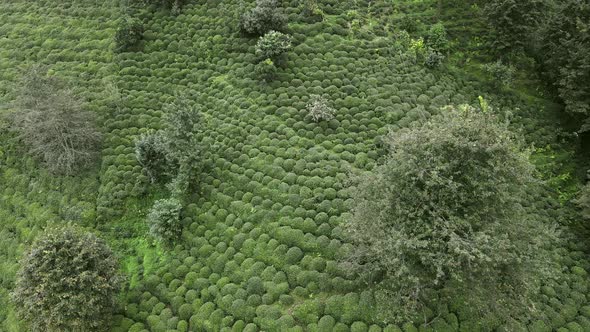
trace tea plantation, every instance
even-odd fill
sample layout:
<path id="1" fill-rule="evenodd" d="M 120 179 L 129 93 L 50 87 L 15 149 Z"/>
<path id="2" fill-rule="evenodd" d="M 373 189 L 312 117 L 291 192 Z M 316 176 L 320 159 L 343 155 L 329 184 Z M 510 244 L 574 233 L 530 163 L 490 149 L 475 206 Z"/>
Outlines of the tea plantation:
<path id="1" fill-rule="evenodd" d="M 10 119 L 0 119 L 0 331 L 29 331 L 25 322 L 18 318 L 11 296 L 23 254 L 48 225 L 72 223 L 90 230 L 111 245 L 125 278 L 108 331 L 389 331 L 590 331 L 590 263 L 586 230 L 572 203 L 586 176 L 576 137 L 569 132 L 559 104 L 550 97 L 536 76 L 521 70 L 513 88 L 497 87 L 475 64 L 488 59 L 473 36 L 486 31 L 466 6 L 441 16 L 452 44 L 441 67 L 428 67 L 412 47 L 422 32 L 418 29 L 407 42 L 398 33 L 409 18 L 426 29 L 438 21 L 437 1 L 318 0 L 323 17 L 312 21 L 302 14 L 304 0 L 281 0 L 292 42 L 273 79 L 263 80 L 255 69 L 259 61 L 255 50 L 258 39 L 239 32 L 239 17 L 254 5 L 254 1 L 188 0 L 177 12 L 154 5 L 138 8 L 113 0 L 9 0 L 0 2 L 0 113 L 9 114 L 21 72 L 34 63 L 46 64 L 51 74 L 64 79 L 84 102 L 85 108 L 97 114 L 103 138 L 100 162 L 74 176 L 51 175 L 8 130 Z M 530 302 L 531 314 L 508 318 L 475 310 L 460 298 L 423 311 L 419 320 L 393 321 L 382 316 L 371 288 L 349 274 L 339 262 L 351 246 L 341 227 L 351 215 L 350 174 L 373 170 L 387 154 L 382 137 L 439 114 L 446 105 L 469 104 L 478 108 L 483 99 L 531 148 L 540 188 L 524 208 L 533 211 L 539 222 L 558 225 L 559 238 L 547 245 L 552 257 L 545 265 L 559 272 L 541 281 L 542 287 Z M 182 234 L 172 245 L 161 244 L 150 237 L 146 218 L 154 201 L 171 196 L 165 183 L 152 183 L 137 161 L 134 142 L 143 134 L 163 128 L 165 108 L 181 94 L 202 111 L 202 172 L 197 183 L 193 183 L 181 213 Z M 114 36 L 125 15 L 135 16 L 143 25 L 143 37 L 134 48 L 117 52 Z M 313 96 L 322 96 L 334 111 L 332 119 L 315 122 L 306 109 Z"/>

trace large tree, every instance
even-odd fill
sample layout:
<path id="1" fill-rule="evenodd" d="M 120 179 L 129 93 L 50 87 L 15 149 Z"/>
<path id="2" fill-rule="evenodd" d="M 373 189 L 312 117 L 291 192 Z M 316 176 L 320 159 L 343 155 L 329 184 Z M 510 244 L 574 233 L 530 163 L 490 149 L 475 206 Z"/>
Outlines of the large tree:
<path id="1" fill-rule="evenodd" d="M 504 124 L 498 121 L 493 115 L 466 107 L 460 111 L 449 109 L 424 124 L 390 134 L 388 141 L 392 149 L 383 165 L 357 179 L 353 188 L 353 213 L 345 228 L 353 247 L 344 263 L 347 270 L 355 271 L 369 283 L 377 285 L 379 297 L 385 299 L 381 304 L 384 309 L 400 308 L 398 319 L 413 314 L 435 297 L 428 295 L 433 291 L 453 289 L 471 293 L 472 304 L 488 310 L 510 307 L 508 301 L 524 299 L 525 290 L 534 288 L 529 273 L 536 273 L 532 265 L 538 261 L 537 238 L 545 233 L 543 225 L 530 217 L 521 206 L 527 187 L 533 183 L 532 168 L 525 153 L 519 151 L 516 141 Z"/>
<path id="2" fill-rule="evenodd" d="M 110 316 L 115 305 L 115 296 L 119 286 L 120 279 L 117 273 L 117 261 L 109 247 L 103 241 L 92 234 L 73 227 L 50 228 L 37 239 L 21 261 L 21 268 L 18 273 L 13 298 L 20 318 L 28 322 L 32 331 L 65 331 L 78 332 L 107 330 Z"/>
<path id="3" fill-rule="evenodd" d="M 64 81 L 55 76 L 47 76 L 47 68 L 40 66 L 33 66 L 22 78 L 18 91 L 18 95 L 15 103 L 16 109 L 13 116 L 13 128 L 19 133 L 19 138 L 27 144 L 31 153 L 44 161 L 50 171 L 60 174 L 73 174 L 91 165 L 99 153 L 101 134 L 96 125 L 96 117 L 94 113 L 83 109 L 82 103 L 66 85 Z"/>
<path id="4" fill-rule="evenodd" d="M 488 23 L 495 33 L 494 46 L 497 51 L 502 54 L 525 46 L 530 39 L 530 34 L 534 29 L 538 27 L 541 21 L 546 14 L 547 0 L 492 0 L 487 2 L 484 8 L 484 15 Z"/>
<path id="5" fill-rule="evenodd" d="M 590 131 L 590 51 L 590 2 L 581 0 L 565 0 L 557 2 L 553 11 L 540 33 L 540 39 L 539 48 L 535 54 L 538 58 L 539 62 L 543 64 L 545 72 L 557 90 L 560 98 L 564 101 L 566 112 L 581 124 L 580 131 Z"/>

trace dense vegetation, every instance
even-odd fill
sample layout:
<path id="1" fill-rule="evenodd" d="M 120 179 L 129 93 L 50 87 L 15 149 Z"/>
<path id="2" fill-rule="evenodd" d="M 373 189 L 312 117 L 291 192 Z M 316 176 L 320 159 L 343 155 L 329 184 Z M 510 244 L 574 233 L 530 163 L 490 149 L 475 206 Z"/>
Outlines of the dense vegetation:
<path id="1" fill-rule="evenodd" d="M 501 316 L 521 315 L 526 307 L 528 292 L 536 289 L 537 278 L 543 274 L 539 268 L 547 260 L 540 243 L 548 243 L 551 239 L 544 224 L 527 213 L 521 205 L 527 198 L 526 189 L 533 186 L 532 169 L 527 155 L 520 152 L 505 124 L 500 122 L 491 114 L 464 106 L 462 110 L 444 109 L 442 113 L 426 123 L 393 133 L 386 139 L 391 151 L 382 165 L 373 171 L 355 180 L 353 197 L 352 217 L 345 226 L 349 239 L 355 245 L 345 263 L 346 267 L 362 276 L 370 283 L 377 283 L 376 297 L 383 313 L 419 314 L 429 303 L 436 310 L 438 296 L 434 292 L 441 290 L 451 297 L 458 293 L 469 294 L 467 304 L 482 312 L 500 311 Z"/>
<path id="2" fill-rule="evenodd" d="M 587 221 L 590 193 L 586 181 L 585 123 L 588 109 L 588 5 L 584 0 L 470 1 L 263 0 L 251 1 L 144 0 L 118 1 L 70 0 L 0 1 L 0 196 L 0 331 L 39 329 L 76 330 L 81 323 L 114 331 L 590 331 L 590 292 Z M 125 275 L 116 298 L 110 289 L 98 302 L 86 301 L 66 311 L 45 303 L 33 314 L 35 299 L 26 294 L 35 274 L 67 272 L 50 259 L 39 266 L 29 254 L 49 237 L 68 244 L 77 269 L 99 266 L 86 248 L 95 248 L 108 260 L 108 275 Z M 55 138 L 70 137 L 79 154 L 66 154 Z M 75 224 L 76 231 L 49 231 L 53 225 Z M 390 225 L 375 232 L 368 220 Z M 72 296 L 87 296 L 86 290 L 70 288 Z M 88 247 L 68 238 L 87 237 Z M 40 130 L 55 123 L 65 124 L 53 131 Z M 396 294 L 395 301 L 383 302 L 383 294 Z M 455 231 L 457 236 L 433 236 Z M 51 284 L 63 287 L 65 278 Z"/>
<path id="3" fill-rule="evenodd" d="M 50 228 L 34 242 L 22 261 L 22 266 L 17 276 L 13 296 L 20 317 L 31 322 L 32 331 L 91 331 L 104 330 L 104 326 L 108 326 L 115 303 L 115 295 L 119 286 L 119 277 L 117 273 L 117 262 L 111 251 L 105 243 L 92 234 L 83 232 L 73 227 Z"/>

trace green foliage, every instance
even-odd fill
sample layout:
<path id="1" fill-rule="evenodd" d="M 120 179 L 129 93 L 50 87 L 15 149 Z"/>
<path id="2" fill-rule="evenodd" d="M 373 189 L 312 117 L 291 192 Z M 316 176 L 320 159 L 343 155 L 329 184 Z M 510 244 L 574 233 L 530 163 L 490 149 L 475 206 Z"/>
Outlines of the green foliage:
<path id="1" fill-rule="evenodd" d="M 590 182 L 585 185 L 584 185 L 574 202 L 575 202 L 578 207 L 579 208 L 581 217 L 585 219 L 586 220 L 590 220 Z"/>
<path id="2" fill-rule="evenodd" d="M 276 62 L 282 55 L 290 50 L 292 46 L 291 43 L 291 39 L 290 35 L 275 31 L 271 30 L 259 39 L 256 45 L 256 56 L 260 59 L 271 59 Z"/>
<path id="3" fill-rule="evenodd" d="M 115 304 L 115 296 L 121 280 L 117 274 L 117 261 L 108 246 L 93 234 L 71 226 L 46 229 L 43 235 L 36 239 L 31 248 L 23 258 L 13 293 L 13 299 L 17 307 L 20 318 L 29 322 L 32 331 L 99 331 L 110 325 L 110 316 Z"/>
<path id="4" fill-rule="evenodd" d="M 352 194 L 354 199 L 353 214 L 346 226 L 348 237 L 355 245 L 344 265 L 346 269 L 353 269 L 372 282 L 379 282 L 383 290 L 381 301 L 395 299 L 394 306 L 412 311 L 431 299 L 427 290 L 458 283 L 462 285 L 453 287 L 471 293 L 471 305 L 492 307 L 497 299 L 511 303 L 509 299 L 520 300 L 536 286 L 529 274 L 540 274 L 535 264 L 539 262 L 541 250 L 535 246 L 547 233 L 544 226 L 527 215 L 520 205 L 525 196 L 525 188 L 532 185 L 532 168 L 525 153 L 518 152 L 516 141 L 507 129 L 489 112 L 485 113 L 466 108 L 462 111 L 446 108 L 441 115 L 422 125 L 392 134 L 388 138 L 391 150 L 386 162 L 374 171 L 359 178 Z"/>
<path id="5" fill-rule="evenodd" d="M 524 47 L 528 41 L 530 33 L 536 29 L 539 25 L 544 16 L 547 6 L 547 0 L 493 0 L 487 2 L 484 8 L 484 16 L 489 25 L 495 33 L 494 46 L 497 52 L 500 54 Z"/>
<path id="6" fill-rule="evenodd" d="M 336 112 L 334 108 L 330 107 L 326 98 L 322 96 L 316 95 L 312 95 L 309 101 L 306 106 L 308 114 L 314 122 L 327 121 L 332 120 L 334 117 L 335 112 Z"/>
<path id="7" fill-rule="evenodd" d="M 147 174 L 153 184 L 154 183 L 164 178 L 169 170 L 168 146 L 161 132 L 150 131 L 150 132 L 142 134 L 135 142 L 135 155 L 138 162 Z"/>
<path id="8" fill-rule="evenodd" d="M 323 21 L 324 17 L 324 13 L 320 7 L 317 2 L 317 0 L 305 0 L 303 3 L 303 7 L 302 14 L 305 20 L 309 23 L 313 23 Z"/>
<path id="9" fill-rule="evenodd" d="M 196 183 L 203 167 L 202 155 L 204 149 L 201 138 L 204 125 L 203 117 L 200 108 L 189 100 L 187 96 L 177 96 L 172 103 L 167 105 L 164 118 L 166 126 L 162 133 L 167 147 L 169 163 L 177 166 L 177 170 L 176 177 L 170 185 L 173 196 L 179 196 L 186 193 L 191 183 Z"/>
<path id="10" fill-rule="evenodd" d="M 147 217 L 147 221 L 150 230 L 150 234 L 159 240 L 167 244 L 171 243 L 179 237 L 182 231 L 182 227 L 180 219 L 180 214 L 182 207 L 181 203 L 177 199 L 172 198 L 168 199 L 162 199 L 155 202 Z"/>
<path id="11" fill-rule="evenodd" d="M 427 33 L 426 37 L 426 41 L 427 45 L 435 51 L 440 52 L 445 52 L 448 48 L 448 41 L 446 29 L 442 23 L 438 23 L 431 26 L 431 27 Z"/>
<path id="12" fill-rule="evenodd" d="M 499 87 L 508 87 L 512 84 L 513 78 L 515 72 L 515 68 L 510 65 L 506 65 L 500 60 L 493 63 L 483 65 L 483 68 L 492 78 L 494 86 Z"/>
<path id="13" fill-rule="evenodd" d="M 138 18 L 128 16 L 124 16 L 120 21 L 114 36 L 115 42 L 115 50 L 118 52 L 123 52 L 135 49 L 140 43 L 143 38 L 144 29 L 143 24 Z"/>
<path id="14" fill-rule="evenodd" d="M 431 68 L 435 68 L 440 67 L 443 62 L 445 58 L 445 56 L 441 53 L 435 50 L 431 49 L 430 48 L 427 52 L 424 64 L 428 67 Z"/>
<path id="15" fill-rule="evenodd" d="M 16 103 L 17 112 L 13 114 L 12 128 L 18 133 L 18 138 L 22 140 L 29 148 L 30 153 L 42 160 L 50 171 L 57 174 L 73 175 L 90 166 L 95 162 L 100 146 L 102 136 L 96 125 L 96 117 L 94 113 L 84 110 L 82 102 L 66 85 L 62 80 L 55 76 L 47 76 L 47 68 L 42 66 L 33 66 L 23 76 L 19 85 Z"/>
<path id="16" fill-rule="evenodd" d="M 587 131 L 590 127 L 590 71 L 586 68 L 590 67 L 590 53 L 586 50 L 590 49 L 590 39 L 588 31 L 590 30 L 590 6 L 587 2 L 576 0 L 566 0 L 557 2 L 550 16 L 543 28 L 539 30 L 537 37 L 540 41 L 535 53 L 539 63 L 543 64 L 544 71 L 558 91 L 559 96 L 565 104 L 565 111 L 576 120 L 581 119 L 580 131 Z"/>
<path id="17" fill-rule="evenodd" d="M 185 4 L 186 0 L 129 0 L 129 3 L 135 6 L 139 6 L 143 7 L 153 5 L 159 6 L 170 9 L 172 13 L 176 15 L 179 14 L 182 7 Z"/>
<path id="18" fill-rule="evenodd" d="M 419 25 L 417 21 L 415 19 L 408 15 L 404 15 L 399 22 L 399 30 L 403 30 L 408 32 L 409 33 L 414 33 L 418 31 Z"/>
<path id="19" fill-rule="evenodd" d="M 277 68 L 274 63 L 271 59 L 264 59 L 266 60 L 262 61 L 256 65 L 255 70 L 256 75 L 257 75 L 263 79 L 263 80 L 268 82 L 273 80 L 276 77 L 277 73 Z"/>
<path id="20" fill-rule="evenodd" d="M 252 9 L 242 15 L 240 22 L 240 30 L 245 33 L 255 35 L 261 36 L 272 30 L 281 31 L 284 29 L 286 22 L 286 16 L 283 14 L 281 9 L 277 0 L 256 0 L 256 6 Z"/>

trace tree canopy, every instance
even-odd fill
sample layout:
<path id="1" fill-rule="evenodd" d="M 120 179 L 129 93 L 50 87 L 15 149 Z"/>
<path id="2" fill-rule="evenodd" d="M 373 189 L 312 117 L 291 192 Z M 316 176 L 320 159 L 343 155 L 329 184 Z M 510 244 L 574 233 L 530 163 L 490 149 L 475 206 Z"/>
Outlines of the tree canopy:
<path id="1" fill-rule="evenodd" d="M 347 233 L 354 246 L 344 264 L 347 268 L 358 272 L 371 283 L 378 283 L 390 304 L 405 310 L 400 314 L 407 314 L 421 308 L 431 297 L 425 296 L 429 291 L 443 288 L 451 283 L 461 283 L 454 289 L 475 290 L 486 294 L 480 300 L 485 302 L 487 297 L 502 301 L 515 298 L 531 285 L 527 275 L 539 251 L 535 249 L 538 237 L 545 233 L 543 225 L 531 218 L 520 205 L 528 186 L 533 183 L 532 168 L 525 153 L 519 151 L 517 141 L 507 128 L 491 114 L 466 107 L 461 111 L 449 109 L 425 123 L 391 134 L 388 139 L 391 148 L 387 160 L 373 172 L 358 178 L 352 194 L 354 199 L 352 216 L 346 226 Z"/>
<path id="2" fill-rule="evenodd" d="M 115 297 L 120 284 L 120 278 L 117 273 L 117 261 L 107 244 L 93 234 L 71 226 L 50 228 L 37 238 L 22 260 L 21 268 L 18 273 L 13 296 L 20 317 L 29 322 L 32 331 L 72 331 L 76 332 L 105 330 L 109 325 L 109 319 L 115 305 Z"/>

